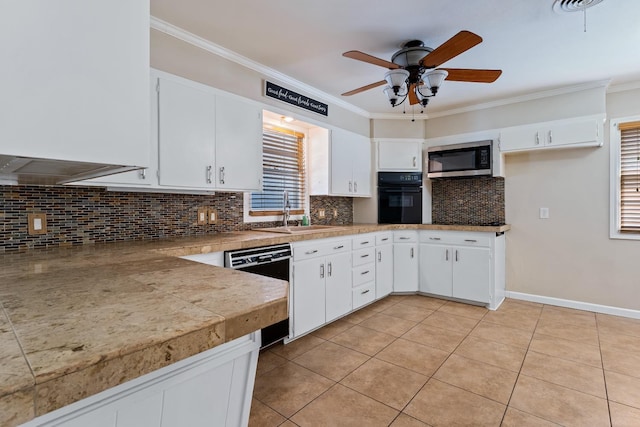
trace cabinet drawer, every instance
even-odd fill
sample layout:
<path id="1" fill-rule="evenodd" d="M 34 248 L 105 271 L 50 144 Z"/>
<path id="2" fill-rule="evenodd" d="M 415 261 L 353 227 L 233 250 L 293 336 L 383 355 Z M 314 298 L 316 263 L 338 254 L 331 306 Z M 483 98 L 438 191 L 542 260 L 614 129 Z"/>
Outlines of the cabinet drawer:
<path id="1" fill-rule="evenodd" d="M 375 280 L 375 264 L 374 263 L 363 265 L 353 268 L 353 278 L 352 285 L 354 288 L 367 282 Z"/>
<path id="2" fill-rule="evenodd" d="M 374 246 L 376 241 L 375 235 L 373 234 L 365 234 L 353 238 L 353 249 L 356 250 L 361 248 L 365 248 Z"/>
<path id="3" fill-rule="evenodd" d="M 352 291 L 353 293 L 352 297 L 353 303 L 353 310 L 357 309 L 368 303 L 372 302 L 375 298 L 375 283 L 373 282 L 368 283 L 353 289 Z"/>
<path id="4" fill-rule="evenodd" d="M 489 233 L 475 232 L 443 231 L 422 231 L 420 234 L 420 243 L 427 243 L 453 245 L 477 246 L 486 247 L 491 247 L 491 243 L 493 238 Z"/>
<path id="5" fill-rule="evenodd" d="M 341 241 L 337 241 L 329 243 L 323 246 L 323 247 L 327 254 L 331 254 L 344 252 L 351 251 L 352 247 L 350 240 L 343 240 Z"/>
<path id="6" fill-rule="evenodd" d="M 375 257 L 375 248 L 373 247 L 362 249 L 354 250 L 352 257 L 353 267 L 359 266 L 365 264 L 373 262 Z"/>
<path id="7" fill-rule="evenodd" d="M 394 243 L 408 243 L 417 242 L 418 238 L 417 232 L 415 231 L 397 231 L 393 233 Z"/>
<path id="8" fill-rule="evenodd" d="M 376 245 L 380 245 L 392 243 L 393 241 L 393 233 L 391 232 L 384 232 L 382 233 L 378 233 L 376 236 Z"/>
<path id="9" fill-rule="evenodd" d="M 321 242 L 316 242 L 316 244 L 293 245 L 293 257 L 295 261 L 330 255 L 332 254 L 351 251 L 351 240 L 338 240 L 327 242 L 326 240 Z"/>

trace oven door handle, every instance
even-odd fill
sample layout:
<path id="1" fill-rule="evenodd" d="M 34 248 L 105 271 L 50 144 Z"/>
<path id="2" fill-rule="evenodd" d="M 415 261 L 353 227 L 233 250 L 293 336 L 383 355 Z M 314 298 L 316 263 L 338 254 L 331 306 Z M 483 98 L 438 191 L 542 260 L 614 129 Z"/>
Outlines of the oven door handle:
<path id="1" fill-rule="evenodd" d="M 379 192 L 382 193 L 418 193 L 422 191 L 422 187 L 406 187 L 404 188 L 379 188 Z"/>

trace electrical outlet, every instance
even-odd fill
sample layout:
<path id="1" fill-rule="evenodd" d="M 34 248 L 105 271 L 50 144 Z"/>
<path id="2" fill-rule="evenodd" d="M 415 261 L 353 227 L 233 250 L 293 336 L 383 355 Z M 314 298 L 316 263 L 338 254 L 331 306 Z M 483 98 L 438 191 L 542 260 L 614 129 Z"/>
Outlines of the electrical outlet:
<path id="1" fill-rule="evenodd" d="M 207 209 L 205 208 L 198 208 L 197 213 L 197 224 L 199 225 L 203 225 L 207 223 Z"/>
<path id="2" fill-rule="evenodd" d="M 323 209 L 319 209 L 318 212 L 318 216 L 320 219 L 324 219 L 325 217 L 325 210 Z"/>
<path id="3" fill-rule="evenodd" d="M 28 214 L 28 235 L 38 235 L 47 233 L 47 229 L 46 214 L 42 213 L 35 213 L 31 214 Z"/>
<path id="4" fill-rule="evenodd" d="M 210 209 L 206 212 L 208 212 L 207 221 L 208 219 L 208 224 L 216 224 L 217 220 L 217 211 L 214 209 Z"/>
<path id="5" fill-rule="evenodd" d="M 539 210 L 539 218 L 542 219 L 548 219 L 549 217 L 549 208 L 543 207 L 542 206 Z"/>
<path id="6" fill-rule="evenodd" d="M 333 218 L 336 219 L 337 219 L 338 215 L 338 212 L 336 208 L 334 208 L 333 211 Z"/>

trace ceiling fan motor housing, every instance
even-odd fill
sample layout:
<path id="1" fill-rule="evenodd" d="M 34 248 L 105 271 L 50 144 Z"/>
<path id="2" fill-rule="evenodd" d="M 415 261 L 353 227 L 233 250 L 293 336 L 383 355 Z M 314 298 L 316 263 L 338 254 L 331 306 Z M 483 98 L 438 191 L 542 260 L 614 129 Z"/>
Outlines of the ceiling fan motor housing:
<path id="1" fill-rule="evenodd" d="M 396 64 L 410 72 L 410 75 L 408 79 L 410 83 L 418 83 L 425 68 L 421 65 L 420 61 L 428 54 L 434 50 L 432 48 L 424 46 L 423 42 L 419 40 L 411 40 L 403 45 L 402 49 L 393 54 L 392 58 L 392 62 Z"/>

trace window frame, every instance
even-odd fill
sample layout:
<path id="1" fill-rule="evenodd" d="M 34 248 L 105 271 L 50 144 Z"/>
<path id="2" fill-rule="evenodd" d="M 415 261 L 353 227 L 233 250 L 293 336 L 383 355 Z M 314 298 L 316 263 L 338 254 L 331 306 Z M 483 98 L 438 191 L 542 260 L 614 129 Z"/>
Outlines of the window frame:
<path id="1" fill-rule="evenodd" d="M 621 132 L 618 127 L 619 124 L 624 123 L 640 121 L 640 115 L 634 116 L 622 117 L 610 120 L 610 130 L 609 134 L 610 150 L 610 239 L 636 240 L 640 240 L 640 231 L 619 231 L 620 217 L 620 209 L 621 187 L 620 177 L 621 173 L 621 154 L 620 150 L 621 140 Z"/>
<path id="2" fill-rule="evenodd" d="M 308 151 L 308 133 L 306 129 L 280 124 L 276 126 L 265 123 L 265 127 L 276 127 L 286 131 L 294 132 L 303 135 L 303 149 L 305 152 L 304 162 L 305 172 L 304 209 L 292 209 L 290 215 L 290 220 L 302 220 L 303 216 L 309 212 L 310 197 L 309 196 L 309 177 L 308 162 L 305 155 Z M 254 192 L 245 192 L 243 195 L 243 221 L 246 223 L 271 222 L 283 221 L 283 212 L 271 210 L 267 211 L 251 211 L 251 194 Z"/>

